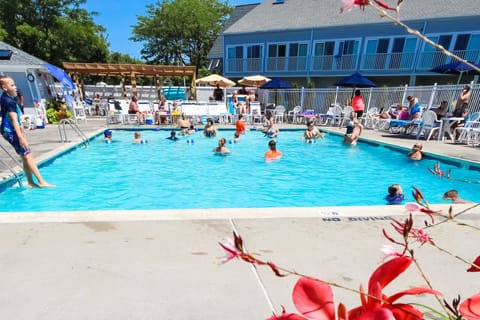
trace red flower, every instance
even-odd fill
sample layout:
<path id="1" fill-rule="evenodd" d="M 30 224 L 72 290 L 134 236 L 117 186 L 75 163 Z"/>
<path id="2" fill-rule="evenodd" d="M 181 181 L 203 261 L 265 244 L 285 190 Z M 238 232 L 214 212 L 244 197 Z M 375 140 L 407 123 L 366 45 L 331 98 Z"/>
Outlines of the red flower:
<path id="1" fill-rule="evenodd" d="M 469 320 L 480 320 L 480 293 L 479 293 L 467 299 L 460 304 L 459 309 L 460 314 L 466 319 Z"/>
<path id="2" fill-rule="evenodd" d="M 398 320 L 415 319 L 422 319 L 423 313 L 419 310 L 408 304 L 394 303 L 400 298 L 406 295 L 415 295 L 428 293 L 432 294 L 441 295 L 441 293 L 432 289 L 415 287 L 397 293 L 389 297 L 383 294 L 383 289 L 409 267 L 413 260 L 412 258 L 405 256 L 401 256 L 388 261 L 378 267 L 370 277 L 368 285 L 368 295 L 362 294 L 361 297 L 362 305 L 349 311 L 348 316 L 348 320 L 373 319 L 372 315 L 376 317 L 374 319 L 394 319 Z"/>
<path id="3" fill-rule="evenodd" d="M 222 263 L 225 263 L 235 258 L 238 258 L 243 253 L 237 249 L 233 240 L 229 238 L 227 238 L 218 244 L 225 250 L 225 256 L 222 260 Z"/>
<path id="4" fill-rule="evenodd" d="M 333 296 L 332 290 L 330 286 L 321 281 L 303 277 L 297 281 L 292 294 L 293 302 L 299 312 L 309 319 L 335 320 L 335 314 Z"/>
<path id="5" fill-rule="evenodd" d="M 345 10 L 350 10 L 355 6 L 360 6 L 360 8 L 365 9 L 363 8 L 371 2 L 368 0 L 341 0 L 341 7 L 340 11 L 342 12 Z M 396 10 L 396 9 L 389 6 L 389 5 L 382 1 L 378 0 L 373 0 L 376 4 L 385 9 L 390 10 Z"/>
<path id="6" fill-rule="evenodd" d="M 480 272 L 480 256 L 478 256 L 474 261 L 472 264 L 473 264 L 468 270 L 467 268 L 467 272 Z"/>
<path id="7" fill-rule="evenodd" d="M 282 313 L 280 316 L 278 316 L 274 315 L 266 320 L 305 320 L 305 318 L 299 315 L 290 313 L 286 313 L 284 309 Z"/>
<path id="8" fill-rule="evenodd" d="M 396 231 L 401 235 L 405 237 L 409 237 L 414 239 L 422 244 L 429 243 L 433 244 L 433 240 L 424 229 L 413 228 L 413 221 L 410 216 L 405 223 L 402 223 L 396 219 L 392 219 L 393 221 L 391 224 Z M 384 234 L 388 239 L 389 237 L 384 230 Z"/>
<path id="9" fill-rule="evenodd" d="M 226 256 L 222 259 L 222 263 L 225 263 L 235 258 L 239 258 L 246 262 L 260 265 L 264 265 L 265 263 L 255 258 L 250 254 L 246 252 L 243 247 L 243 239 L 234 232 L 234 240 L 227 238 L 218 244 L 225 250 Z"/>

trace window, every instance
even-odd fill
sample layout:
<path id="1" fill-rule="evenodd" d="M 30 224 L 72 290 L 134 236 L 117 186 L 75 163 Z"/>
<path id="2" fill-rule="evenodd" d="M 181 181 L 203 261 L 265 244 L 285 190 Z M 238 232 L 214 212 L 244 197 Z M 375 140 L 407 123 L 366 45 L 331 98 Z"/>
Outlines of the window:
<path id="1" fill-rule="evenodd" d="M 479 54 L 480 46 L 480 35 L 476 34 L 459 34 L 456 39 L 453 52 L 457 55 L 467 60 L 476 61 Z"/>
<path id="2" fill-rule="evenodd" d="M 355 68 L 358 54 L 359 41 L 355 40 L 346 40 L 344 41 L 339 41 L 338 46 L 337 53 L 335 57 L 335 64 L 337 70 L 342 70 L 353 69 Z"/>
<path id="3" fill-rule="evenodd" d="M 308 45 L 305 43 L 291 43 L 289 46 L 289 50 L 288 69 L 291 71 L 302 71 L 306 70 L 306 58 L 308 49 Z"/>
<path id="4" fill-rule="evenodd" d="M 243 48 L 242 46 L 239 46 L 235 47 L 229 47 L 227 50 L 227 63 L 228 71 L 231 72 L 242 72 L 243 70 Z"/>
<path id="5" fill-rule="evenodd" d="M 332 70 L 335 42 L 333 41 L 327 41 L 325 42 L 316 42 L 314 49 L 313 70 Z"/>
<path id="6" fill-rule="evenodd" d="M 286 56 L 287 46 L 284 44 L 269 44 L 268 48 L 267 69 L 270 71 L 274 71 L 285 70 L 286 60 Z"/>
<path id="7" fill-rule="evenodd" d="M 391 69 L 411 69 L 413 66 L 416 45 L 418 39 L 401 37 L 393 39 L 393 42 L 390 56 L 388 66 Z"/>
<path id="8" fill-rule="evenodd" d="M 251 45 L 246 47 L 247 53 L 247 65 L 246 67 L 247 71 L 256 72 L 257 72 L 261 71 L 262 49 L 263 48 L 259 45 Z"/>
<path id="9" fill-rule="evenodd" d="M 368 40 L 367 44 L 366 53 L 364 60 L 364 67 L 367 69 L 385 69 L 388 54 L 388 50 L 390 42 L 390 38 L 381 38 L 379 39 L 374 39 Z"/>

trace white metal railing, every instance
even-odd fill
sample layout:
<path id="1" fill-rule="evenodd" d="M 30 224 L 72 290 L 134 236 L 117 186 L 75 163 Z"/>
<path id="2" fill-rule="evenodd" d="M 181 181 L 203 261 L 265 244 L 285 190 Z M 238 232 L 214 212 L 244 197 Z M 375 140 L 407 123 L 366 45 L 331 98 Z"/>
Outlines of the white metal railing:
<path id="1" fill-rule="evenodd" d="M 389 87 L 367 88 L 360 88 L 365 104 L 366 110 L 370 107 L 376 107 L 379 109 L 398 103 L 405 104 L 407 96 L 416 96 L 419 100 L 421 104 L 425 104 L 429 107 L 440 104 L 443 101 L 447 101 L 449 105 L 450 111 L 454 108 L 457 98 L 464 87 L 464 83 L 459 85 L 446 85 Z M 338 104 L 342 106 L 350 105 L 353 92 L 352 88 L 335 87 L 333 88 L 320 88 L 310 89 L 304 88 L 294 89 L 258 90 L 258 100 L 264 105 L 271 103 L 286 106 L 287 112 L 292 110 L 296 106 L 301 106 L 303 111 L 309 109 L 315 110 L 315 113 L 327 113 L 329 105 Z M 470 84 L 472 88 L 472 92 L 469 102 L 469 113 L 480 111 L 480 84 Z M 234 88 L 227 88 L 227 94 L 236 89 Z"/>

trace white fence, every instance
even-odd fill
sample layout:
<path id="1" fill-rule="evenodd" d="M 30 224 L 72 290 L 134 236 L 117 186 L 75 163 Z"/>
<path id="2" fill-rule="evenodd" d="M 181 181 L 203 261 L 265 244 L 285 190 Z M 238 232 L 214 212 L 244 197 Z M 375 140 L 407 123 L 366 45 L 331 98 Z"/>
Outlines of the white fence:
<path id="1" fill-rule="evenodd" d="M 353 88 L 333 87 L 328 88 L 319 88 L 309 89 L 305 88 L 293 89 L 280 89 L 268 90 L 249 88 L 255 90 L 259 100 L 263 106 L 272 103 L 285 106 L 287 112 L 292 110 L 296 106 L 300 106 L 302 110 L 313 109 L 317 113 L 326 113 L 331 104 L 338 104 L 342 106 L 349 105 L 353 94 Z M 433 105 L 439 105 L 443 100 L 448 101 L 450 108 L 454 107 L 456 100 L 464 85 L 434 85 L 430 86 L 416 86 L 364 88 L 360 88 L 367 108 L 370 107 L 376 107 L 380 110 L 393 104 L 406 103 L 406 96 L 416 96 L 421 104 L 429 107 Z M 87 86 L 87 91 L 91 97 L 96 93 L 100 93 L 102 97 L 106 98 L 111 94 L 116 98 L 121 98 L 122 92 L 120 86 Z M 480 111 L 480 84 L 470 84 L 472 91 L 469 103 L 469 112 L 475 112 Z M 157 93 L 155 87 L 146 86 L 144 87 L 138 87 L 139 99 L 153 101 L 157 101 Z M 213 87 L 196 87 L 196 93 L 197 101 L 208 101 L 213 93 Z M 229 95 L 240 88 L 233 87 L 225 89 L 225 99 Z M 188 89 L 185 88 L 188 96 Z"/>

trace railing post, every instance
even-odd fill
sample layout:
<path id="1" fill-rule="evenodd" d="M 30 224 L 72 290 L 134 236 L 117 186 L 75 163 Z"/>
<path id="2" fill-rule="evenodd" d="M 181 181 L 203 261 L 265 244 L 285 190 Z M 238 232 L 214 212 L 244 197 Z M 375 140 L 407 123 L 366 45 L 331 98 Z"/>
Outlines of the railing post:
<path id="1" fill-rule="evenodd" d="M 407 91 L 408 87 L 407 83 L 404 88 L 404 90 L 402 100 L 400 103 L 403 105 L 403 103 L 406 99 Z"/>
<path id="2" fill-rule="evenodd" d="M 432 106 L 433 102 L 437 89 L 437 83 L 434 83 L 433 87 L 429 101 L 428 105 L 427 106 L 427 111 Z"/>
<path id="3" fill-rule="evenodd" d="M 301 110 L 305 110 L 303 108 L 304 92 L 304 87 L 302 87 L 301 90 L 301 95 L 300 102 Z"/>

